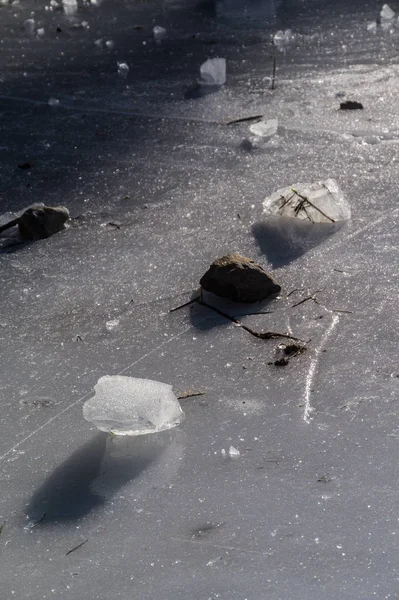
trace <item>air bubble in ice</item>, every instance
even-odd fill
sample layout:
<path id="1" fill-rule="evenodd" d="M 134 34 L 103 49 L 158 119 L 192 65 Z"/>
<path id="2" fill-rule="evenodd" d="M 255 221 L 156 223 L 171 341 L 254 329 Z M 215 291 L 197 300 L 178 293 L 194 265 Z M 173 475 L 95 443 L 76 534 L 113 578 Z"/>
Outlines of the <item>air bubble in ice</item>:
<path id="1" fill-rule="evenodd" d="M 106 47 L 111 50 L 114 46 L 114 42 L 111 40 L 107 40 L 105 43 Z"/>
<path id="2" fill-rule="evenodd" d="M 200 72 L 202 81 L 201 84 L 212 85 L 217 86 L 224 85 L 226 81 L 226 58 L 212 58 L 203 63 L 200 68 Z"/>
<path id="3" fill-rule="evenodd" d="M 118 75 L 119 75 L 124 78 L 127 77 L 129 71 L 129 67 L 127 63 L 125 62 L 119 62 L 117 63 L 118 69 Z"/>
<path id="4" fill-rule="evenodd" d="M 54 107 L 59 105 L 60 103 L 60 101 L 59 100 L 54 98 L 50 98 L 48 102 L 49 106 Z"/>
<path id="5" fill-rule="evenodd" d="M 85 419 L 93 423 L 98 429 L 118 435 L 140 435 L 158 432 L 169 429 L 181 423 L 184 418 L 184 414 L 176 397 L 170 385 L 155 381 L 124 376 L 105 376 L 100 378 L 94 388 L 95 396 L 84 403 L 83 410 L 83 415 Z"/>

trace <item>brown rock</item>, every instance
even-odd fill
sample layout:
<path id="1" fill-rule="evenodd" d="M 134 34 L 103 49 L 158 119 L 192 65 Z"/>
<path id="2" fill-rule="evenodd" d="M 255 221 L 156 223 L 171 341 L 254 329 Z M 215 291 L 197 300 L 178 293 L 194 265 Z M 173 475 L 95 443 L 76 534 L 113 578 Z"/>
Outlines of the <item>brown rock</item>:
<path id="1" fill-rule="evenodd" d="M 65 224 L 69 217 L 69 213 L 68 209 L 62 206 L 54 207 L 48 207 L 44 205 L 36 205 L 29 208 L 19 217 L 18 222 L 19 231 L 22 238 L 31 240 L 47 238 L 63 229 Z"/>
<path id="2" fill-rule="evenodd" d="M 260 301 L 272 295 L 278 294 L 281 288 L 265 270 L 251 259 L 237 254 L 230 254 L 218 259 L 213 262 L 208 270 L 200 280 L 200 284 L 203 289 L 219 296 L 236 302 L 249 303 Z"/>

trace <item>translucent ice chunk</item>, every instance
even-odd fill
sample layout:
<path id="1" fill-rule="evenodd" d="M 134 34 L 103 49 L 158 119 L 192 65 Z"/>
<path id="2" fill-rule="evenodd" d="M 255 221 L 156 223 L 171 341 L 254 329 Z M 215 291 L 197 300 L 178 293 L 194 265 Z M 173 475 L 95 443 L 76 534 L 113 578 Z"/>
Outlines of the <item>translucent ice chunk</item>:
<path id="1" fill-rule="evenodd" d="M 102 48 L 103 46 L 103 38 L 100 38 L 95 40 L 94 45 L 98 47 L 98 48 Z"/>
<path id="2" fill-rule="evenodd" d="M 167 35 L 167 30 L 164 28 L 160 26 L 154 26 L 153 31 L 154 38 L 156 41 L 160 41 L 164 39 Z"/>
<path id="3" fill-rule="evenodd" d="M 263 201 L 263 212 L 271 216 L 277 216 L 294 218 L 312 223 L 333 223 L 350 219 L 351 215 L 351 209 L 336 181 L 332 179 L 327 180 L 314 183 L 297 183 L 279 190 Z"/>
<path id="4" fill-rule="evenodd" d="M 262 120 L 253 124 L 249 126 L 250 132 L 259 137 L 271 137 L 277 133 L 278 125 L 278 119 Z"/>
<path id="5" fill-rule="evenodd" d="M 98 429 L 118 435 L 140 435 L 159 432 L 173 427 L 181 423 L 184 418 L 184 414 L 176 397 L 170 385 L 155 381 L 122 376 L 103 376 L 94 387 L 95 396 L 84 403 L 83 410 L 83 415 L 85 419 L 95 424 Z"/>
<path id="6" fill-rule="evenodd" d="M 369 31 L 376 32 L 377 28 L 377 23 L 378 22 L 374 21 L 367 24 L 367 31 Z"/>
<path id="7" fill-rule="evenodd" d="M 62 3 L 64 11 L 67 15 L 71 15 L 77 12 L 78 9 L 77 0 L 62 0 Z"/>
<path id="8" fill-rule="evenodd" d="M 45 34 L 45 30 L 44 28 L 40 28 L 37 30 L 37 34 L 39 37 L 43 37 Z"/>
<path id="9" fill-rule="evenodd" d="M 23 23 L 23 26 L 26 32 L 30 34 L 33 34 L 35 29 L 35 20 L 31 18 L 30 19 L 26 19 Z"/>
<path id="10" fill-rule="evenodd" d="M 273 40 L 274 44 L 280 49 L 278 50 L 284 50 L 284 49 L 287 45 L 293 41 L 294 37 L 291 29 L 287 29 L 286 31 L 280 30 L 274 35 Z"/>
<path id="11" fill-rule="evenodd" d="M 384 4 L 380 13 L 381 19 L 386 20 L 394 19 L 395 13 L 390 7 L 388 4 Z"/>
<path id="12" fill-rule="evenodd" d="M 239 458 L 240 456 L 240 452 L 238 449 L 231 445 L 229 448 L 229 457 L 232 458 Z"/>
<path id="13" fill-rule="evenodd" d="M 203 84 L 214 85 L 224 85 L 226 81 L 226 58 L 212 58 L 203 63 L 200 68 L 200 72 Z"/>
<path id="14" fill-rule="evenodd" d="M 117 63 L 118 67 L 118 73 L 120 76 L 124 78 L 128 76 L 127 75 L 129 71 L 129 67 L 127 63 L 125 62 L 119 62 Z"/>

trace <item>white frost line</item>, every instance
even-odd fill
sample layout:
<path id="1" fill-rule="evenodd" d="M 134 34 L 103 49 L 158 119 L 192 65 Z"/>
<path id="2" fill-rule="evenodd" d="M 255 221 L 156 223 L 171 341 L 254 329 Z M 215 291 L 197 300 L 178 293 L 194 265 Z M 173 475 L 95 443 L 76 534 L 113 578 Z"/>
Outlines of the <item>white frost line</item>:
<path id="1" fill-rule="evenodd" d="M 16 450 L 16 449 L 42 430 L 48 425 L 68 411 L 81 402 L 90 396 L 93 393 L 90 391 L 82 396 L 48 420 L 37 429 L 28 435 L 3 454 L 0 458 L 0 463 L 9 455 Z M 182 331 L 174 336 L 166 340 L 156 347 L 117 373 L 117 375 L 120 375 L 126 371 L 151 355 L 161 348 L 178 338 L 191 329 L 192 325 L 190 325 Z"/>
<path id="2" fill-rule="evenodd" d="M 324 334 L 321 340 L 320 345 L 316 349 L 314 358 L 311 361 L 309 370 L 306 378 L 304 414 L 303 418 L 305 422 L 310 423 L 311 419 L 311 414 L 313 411 L 310 401 L 311 391 L 316 371 L 319 361 L 319 355 L 331 334 L 335 328 L 339 321 L 339 315 L 334 315 L 332 318 L 332 322 Z"/>
<path id="3" fill-rule="evenodd" d="M 79 112 L 99 114 L 110 114 L 143 118 L 148 119 L 165 120 L 176 121 L 195 122 L 215 125 L 221 123 L 215 120 L 209 120 L 198 117 L 171 115 L 164 115 L 157 113 L 144 113 L 137 111 L 122 110 L 109 108 L 101 108 L 86 106 L 76 106 L 67 102 L 65 104 L 61 99 L 60 103 L 56 109 L 51 108 L 51 110 L 57 111 L 61 108 L 72 111 Z M 35 100 L 27 98 L 4 95 L 0 95 L 0 100 L 8 100 L 31 104 L 38 106 L 48 106 L 48 102 L 43 100 Z"/>
<path id="4" fill-rule="evenodd" d="M 368 224 L 349 235 L 347 239 L 350 240 L 366 231 L 367 231 L 373 228 L 382 222 L 388 219 L 392 219 L 392 218 L 397 216 L 399 211 L 399 209 L 396 209 L 390 213 L 386 214 L 384 214 L 380 217 L 374 221 Z"/>

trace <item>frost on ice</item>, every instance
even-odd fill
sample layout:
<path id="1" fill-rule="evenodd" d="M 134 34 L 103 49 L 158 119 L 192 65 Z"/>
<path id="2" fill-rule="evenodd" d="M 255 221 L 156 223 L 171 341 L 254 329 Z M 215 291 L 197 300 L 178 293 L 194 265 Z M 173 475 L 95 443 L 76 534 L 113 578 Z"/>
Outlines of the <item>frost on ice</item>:
<path id="1" fill-rule="evenodd" d="M 212 58 L 203 63 L 200 68 L 200 72 L 202 80 L 201 82 L 202 84 L 220 86 L 225 84 L 226 80 L 226 58 Z"/>
<path id="2" fill-rule="evenodd" d="M 124 376 L 105 376 L 100 378 L 94 388 L 95 396 L 83 404 L 83 415 L 85 419 L 91 422 L 100 430 L 118 435 L 141 435 L 151 433 L 155 433 L 169 429 L 181 423 L 184 418 L 184 414 L 176 397 L 170 385 L 155 381 Z"/>
<path id="3" fill-rule="evenodd" d="M 312 223 L 334 223 L 350 219 L 351 215 L 351 209 L 336 181 L 331 179 L 314 183 L 297 183 L 277 191 L 263 201 L 263 212 L 271 216 L 277 216 L 293 218 Z"/>

